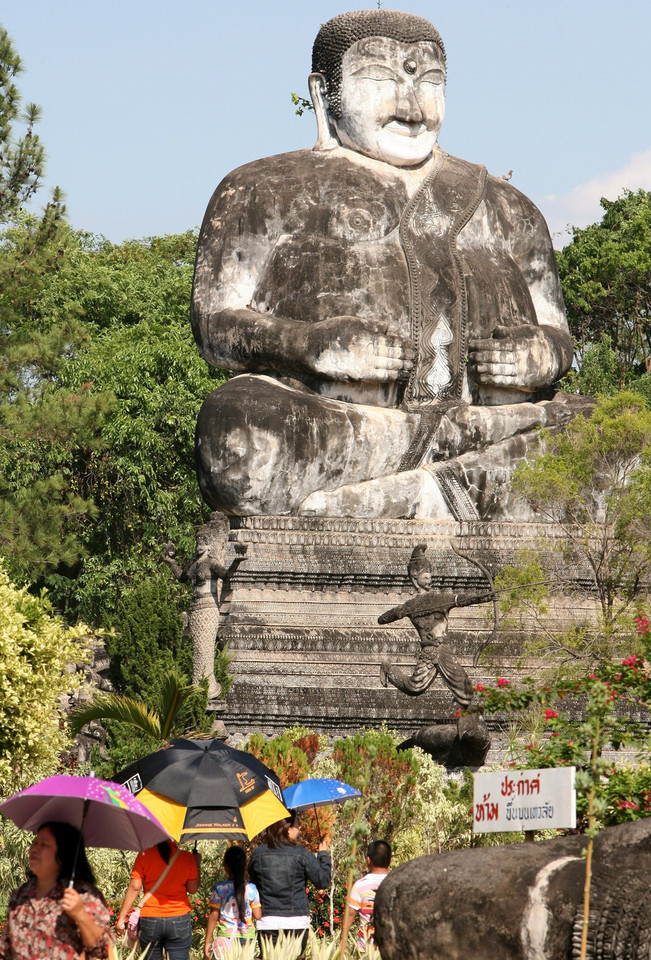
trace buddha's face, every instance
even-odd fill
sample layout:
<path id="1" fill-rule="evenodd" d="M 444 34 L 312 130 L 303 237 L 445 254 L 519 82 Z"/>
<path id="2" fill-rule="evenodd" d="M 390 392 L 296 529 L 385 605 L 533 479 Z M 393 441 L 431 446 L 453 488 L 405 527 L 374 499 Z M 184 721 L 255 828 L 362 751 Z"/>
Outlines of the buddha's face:
<path id="1" fill-rule="evenodd" d="M 429 158 L 437 141 L 444 114 L 445 68 L 441 53 L 435 44 L 430 42 L 404 43 L 388 38 L 374 37 L 358 41 L 346 51 L 342 63 L 341 100 L 341 119 L 333 121 L 342 145 L 373 158 L 399 166 L 415 166 Z"/>

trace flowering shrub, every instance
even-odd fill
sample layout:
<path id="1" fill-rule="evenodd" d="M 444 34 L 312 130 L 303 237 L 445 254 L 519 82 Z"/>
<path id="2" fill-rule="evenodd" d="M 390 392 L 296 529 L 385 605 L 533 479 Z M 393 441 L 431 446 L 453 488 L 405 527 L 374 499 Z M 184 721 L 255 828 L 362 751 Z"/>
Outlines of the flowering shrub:
<path id="1" fill-rule="evenodd" d="M 541 684 L 533 678 L 527 678 L 517 687 L 500 678 L 494 687 L 476 686 L 481 712 L 491 714 L 524 711 L 538 712 L 543 722 L 542 735 L 514 747 L 514 765 L 529 768 L 572 766 L 577 768 L 576 782 L 578 826 L 591 834 L 602 826 L 638 819 L 651 814 L 651 776 L 645 723 L 638 718 L 646 713 L 651 705 L 651 668 L 642 656 L 633 654 L 618 662 L 604 663 L 585 676 L 561 679 L 549 684 Z M 603 756 L 605 750 L 618 751 L 623 748 L 637 750 L 640 765 L 633 768 L 615 766 Z M 638 614 L 635 628 L 651 654 L 651 637 L 646 616 Z"/>

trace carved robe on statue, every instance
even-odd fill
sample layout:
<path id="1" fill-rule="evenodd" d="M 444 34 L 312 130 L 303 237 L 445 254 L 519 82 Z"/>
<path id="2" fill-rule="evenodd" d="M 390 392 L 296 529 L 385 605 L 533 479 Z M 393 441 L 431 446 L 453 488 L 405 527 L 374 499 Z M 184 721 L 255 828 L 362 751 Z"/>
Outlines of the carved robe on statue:
<path id="1" fill-rule="evenodd" d="M 532 202 L 504 180 L 487 175 L 486 168 L 437 152 L 425 181 L 411 189 L 408 176 L 395 167 L 341 149 L 328 154 L 305 150 L 257 161 L 232 172 L 216 190 L 207 211 L 199 241 L 193 296 L 193 328 L 204 357 L 212 364 L 242 373 L 215 391 L 204 403 L 197 426 L 198 479 L 206 502 L 234 515 L 302 513 L 301 503 L 312 494 L 407 472 L 426 464 L 436 478 L 449 515 L 458 519 L 519 517 L 509 493 L 509 476 L 535 440 L 536 427 L 561 425 L 577 414 L 573 398 L 551 392 L 547 383 L 530 392 L 481 387 L 472 382 L 465 364 L 468 338 L 491 337 L 495 327 L 542 326 L 564 370 L 569 366 L 571 347 L 551 241 L 543 217 Z M 412 340 L 418 352 L 408 381 L 374 382 L 326 379 L 308 371 L 237 358 L 228 319 L 246 311 L 254 315 L 283 317 L 301 324 L 349 316 L 385 321 L 388 332 Z M 392 516 L 385 502 L 376 515 Z M 372 504 L 366 512 L 348 514 L 375 516 Z"/>

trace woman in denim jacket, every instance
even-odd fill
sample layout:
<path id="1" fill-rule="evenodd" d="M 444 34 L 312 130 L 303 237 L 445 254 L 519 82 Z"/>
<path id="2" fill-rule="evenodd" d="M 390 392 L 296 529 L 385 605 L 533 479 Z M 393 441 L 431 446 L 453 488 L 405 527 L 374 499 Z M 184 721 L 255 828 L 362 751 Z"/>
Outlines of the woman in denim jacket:
<path id="1" fill-rule="evenodd" d="M 281 820 L 267 828 L 264 835 L 264 842 L 253 850 L 249 862 L 248 871 L 252 882 L 257 886 L 260 896 L 263 917 L 256 923 L 261 951 L 263 943 L 275 944 L 280 930 L 301 939 L 301 957 L 306 946 L 309 926 L 309 901 L 306 889 L 307 882 L 311 881 L 317 889 L 327 889 L 331 880 L 331 859 L 328 850 L 329 842 L 323 840 L 319 845 L 319 851 L 316 856 L 298 843 L 300 824 L 293 813 L 291 821 Z"/>

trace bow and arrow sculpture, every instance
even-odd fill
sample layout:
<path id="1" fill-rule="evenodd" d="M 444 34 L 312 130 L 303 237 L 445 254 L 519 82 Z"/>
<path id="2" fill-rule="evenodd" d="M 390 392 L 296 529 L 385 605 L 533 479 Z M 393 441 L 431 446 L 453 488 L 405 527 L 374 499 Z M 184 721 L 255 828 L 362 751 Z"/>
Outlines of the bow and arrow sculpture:
<path id="1" fill-rule="evenodd" d="M 408 575 L 418 594 L 404 603 L 390 609 L 378 618 L 379 624 L 387 624 L 408 617 L 418 633 L 421 643 L 421 650 L 411 674 L 385 661 L 381 666 L 384 686 L 390 684 L 410 696 L 418 696 L 424 693 L 439 675 L 450 691 L 457 704 L 464 709 L 468 707 L 474 695 L 474 689 L 466 671 L 453 654 L 448 643 L 448 619 L 450 611 L 455 608 L 493 602 L 493 628 L 487 639 L 477 648 L 473 660 L 473 667 L 477 665 L 481 653 L 496 637 L 499 627 L 499 611 L 493 577 L 487 566 L 451 543 L 452 550 L 460 557 L 480 569 L 486 578 L 489 588 L 481 592 L 455 592 L 432 589 L 432 574 L 430 560 L 425 556 L 426 544 L 420 544 L 413 549 L 408 565 Z M 445 730 L 441 726 L 425 728 L 402 746 L 416 744 L 423 747 L 437 760 L 449 766 L 482 764 L 490 744 L 490 737 L 483 721 L 477 717 L 460 718 L 455 731 Z"/>

